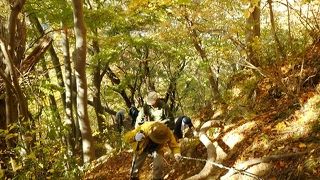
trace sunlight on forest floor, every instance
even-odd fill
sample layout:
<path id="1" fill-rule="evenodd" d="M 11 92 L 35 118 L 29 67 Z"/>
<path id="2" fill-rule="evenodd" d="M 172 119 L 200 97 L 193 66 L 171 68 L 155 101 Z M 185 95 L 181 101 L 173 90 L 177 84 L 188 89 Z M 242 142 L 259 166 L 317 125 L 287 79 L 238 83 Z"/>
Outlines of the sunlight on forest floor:
<path id="1" fill-rule="evenodd" d="M 242 141 L 245 137 L 244 133 L 250 129 L 256 126 L 256 123 L 254 122 L 248 122 L 236 128 L 231 131 L 225 136 L 224 135 L 223 141 L 231 148 L 233 148 L 238 142 Z M 227 127 L 226 129 L 228 129 Z"/>
<path id="2" fill-rule="evenodd" d="M 301 110 L 297 110 L 294 115 L 291 119 L 291 120 L 278 123 L 276 126 L 276 130 L 280 133 L 286 134 L 287 133 L 293 133 L 297 136 L 302 135 L 300 136 L 306 135 L 310 133 L 314 130 L 314 127 L 317 127 L 319 122 L 320 111 L 319 107 L 320 103 L 320 95 L 316 94 L 309 98 L 308 101 L 302 106 Z M 282 137 L 285 138 L 286 136 Z"/>

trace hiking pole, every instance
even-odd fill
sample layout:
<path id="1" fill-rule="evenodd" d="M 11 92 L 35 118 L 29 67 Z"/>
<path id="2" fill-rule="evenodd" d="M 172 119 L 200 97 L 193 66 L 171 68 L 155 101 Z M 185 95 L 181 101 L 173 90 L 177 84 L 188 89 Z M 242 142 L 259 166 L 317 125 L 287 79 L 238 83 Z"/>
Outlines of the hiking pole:
<path id="1" fill-rule="evenodd" d="M 213 165 L 224 169 L 236 171 L 236 172 L 246 176 L 251 177 L 255 179 L 261 180 L 263 179 L 254 174 L 246 171 L 244 170 L 240 170 L 233 167 L 229 167 L 225 166 L 222 164 L 217 163 L 209 160 L 194 158 L 190 157 L 182 156 L 183 159 L 193 160 L 197 161 L 208 162 Z"/>
<path id="2" fill-rule="evenodd" d="M 132 178 L 133 172 L 137 157 L 137 153 L 139 149 L 139 145 L 140 141 L 137 141 L 137 146 L 136 151 L 133 155 L 132 168 L 131 166 L 130 176 L 130 180 Z"/>
<path id="3" fill-rule="evenodd" d="M 130 178 L 132 178 L 134 168 L 136 163 L 137 157 L 137 153 L 139 152 L 139 148 L 140 142 L 144 137 L 145 139 L 145 137 L 142 130 L 140 130 L 135 136 L 135 138 L 134 136 L 136 143 L 137 141 L 137 146 L 135 151 L 136 151 L 133 156 L 132 167 L 131 166 Z"/>

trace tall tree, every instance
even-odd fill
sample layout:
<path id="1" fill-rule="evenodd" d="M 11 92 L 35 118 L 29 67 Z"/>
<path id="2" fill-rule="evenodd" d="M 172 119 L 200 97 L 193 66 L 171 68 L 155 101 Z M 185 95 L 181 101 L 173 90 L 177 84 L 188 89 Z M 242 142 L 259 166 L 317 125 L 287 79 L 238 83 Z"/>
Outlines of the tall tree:
<path id="1" fill-rule="evenodd" d="M 250 3 L 249 10 L 248 9 L 249 15 L 249 17 L 247 17 L 246 22 L 246 41 L 247 45 L 248 61 L 254 65 L 255 66 L 259 66 L 259 61 L 256 53 L 254 50 L 254 42 L 255 38 L 259 38 L 260 36 L 260 6 L 261 2 L 258 0 L 259 1 L 254 1 Z"/>
<path id="2" fill-rule="evenodd" d="M 28 120 L 28 106 L 26 98 L 21 89 L 18 79 L 19 74 L 17 70 L 24 56 L 26 36 L 25 21 L 18 17 L 25 3 L 25 0 L 18 0 L 9 2 L 11 9 L 9 17 L 9 21 L 6 36 L 0 36 L 0 43 L 1 49 L 3 56 L 3 61 L 5 65 L 5 72 L 4 74 L 1 68 L 1 76 L 5 82 L 5 88 L 6 126 L 10 133 L 14 133 L 9 130 L 16 129 L 11 127 L 16 121 L 25 122 Z M 7 140 L 7 149 L 15 148 L 17 142 L 13 139 Z M 13 169 L 15 169 L 14 165 L 16 164 L 12 163 Z M 23 137 L 25 133 L 21 133 Z M 27 146 L 24 147 L 28 150 Z M 19 39 L 19 41 L 16 40 Z"/>
<path id="3" fill-rule="evenodd" d="M 194 24 L 193 19 L 192 21 L 187 13 L 185 16 L 185 17 L 188 29 L 195 49 L 196 49 L 204 63 L 208 64 L 206 70 L 208 74 L 208 79 L 211 86 L 212 93 L 213 97 L 213 101 L 220 102 L 221 102 L 221 95 L 219 89 L 219 85 L 218 76 L 219 72 L 217 69 L 217 68 L 212 67 L 208 58 L 207 53 L 202 43 L 202 41 L 198 34 L 196 27 Z"/>
<path id="4" fill-rule="evenodd" d="M 277 54 L 275 55 L 280 56 L 278 55 L 280 52 L 281 57 L 283 58 L 287 57 L 286 56 L 284 49 L 278 36 L 276 30 L 276 24 L 274 16 L 273 8 L 272 3 L 273 3 L 272 0 L 269 0 L 267 1 L 268 3 L 270 15 L 271 31 L 273 36 L 276 43 L 276 48 L 277 46 L 276 50 Z"/>
<path id="5" fill-rule="evenodd" d="M 101 68 L 101 60 L 99 59 L 97 63 L 95 63 L 93 70 L 93 106 L 95 107 L 94 109 L 97 117 L 97 121 L 98 127 L 100 133 L 103 133 L 106 128 L 106 124 L 104 123 L 103 112 L 103 108 L 101 100 L 101 85 L 102 79 L 106 71 L 102 71 Z M 99 37 L 96 37 L 96 40 L 93 40 L 92 45 L 94 54 L 99 54 L 100 52 L 99 44 L 98 43 L 97 38 Z M 96 35 L 98 34 L 96 33 L 95 33 Z"/>
<path id="6" fill-rule="evenodd" d="M 50 107 L 52 110 L 53 115 L 57 120 L 61 122 L 61 117 L 59 113 L 57 103 L 55 98 L 51 93 L 49 96 L 50 105 L 51 105 Z M 38 19 L 35 14 L 31 14 L 30 13 L 29 18 L 32 23 L 36 28 L 38 30 L 39 34 L 40 37 L 45 35 L 45 31 L 43 29 Z M 44 63 L 41 63 L 43 71 L 45 72 L 45 75 L 44 75 L 49 81 L 50 79 L 50 77 L 47 65 L 44 59 L 43 62 Z M 55 54 L 54 48 L 53 50 L 53 46 L 51 43 L 49 50 L 50 50 L 50 54 L 52 54 L 51 51 L 54 51 L 53 53 Z M 51 58 L 54 59 L 54 57 Z M 56 76 L 59 77 L 59 75 Z M 56 55 L 55 57 L 57 57 Z M 60 66 L 59 67 L 60 69 Z M 63 97 L 62 98 L 63 100 Z"/>
<path id="7" fill-rule="evenodd" d="M 65 113 L 66 111 L 65 121 L 67 126 L 68 132 L 67 142 L 69 151 L 73 153 L 74 155 L 75 146 L 77 142 L 78 138 L 77 136 L 75 123 L 73 115 L 73 110 L 72 106 L 73 102 L 72 75 L 72 70 L 70 56 L 70 52 L 68 35 L 68 31 L 67 27 L 63 21 L 62 24 L 62 30 L 63 28 L 62 37 L 62 44 L 64 60 L 65 70 Z"/>
<path id="8" fill-rule="evenodd" d="M 86 68 L 86 58 L 87 48 L 86 33 L 86 29 L 84 21 L 83 6 L 83 0 L 72 0 L 73 11 L 74 25 L 74 29 L 76 41 L 74 62 L 75 64 L 75 70 L 77 93 L 77 111 L 80 128 L 82 138 L 82 142 L 83 160 L 85 164 L 95 159 L 95 155 L 94 148 L 92 133 L 89 120 L 87 107 L 88 103 L 86 71 L 85 66 Z"/>

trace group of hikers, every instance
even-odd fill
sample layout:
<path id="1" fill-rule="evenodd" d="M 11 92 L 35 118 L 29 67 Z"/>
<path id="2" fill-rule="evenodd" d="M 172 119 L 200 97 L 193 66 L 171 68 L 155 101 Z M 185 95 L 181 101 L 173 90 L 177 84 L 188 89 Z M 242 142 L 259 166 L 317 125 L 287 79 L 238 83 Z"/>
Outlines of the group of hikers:
<path id="1" fill-rule="evenodd" d="M 135 128 L 124 135 L 124 140 L 129 143 L 130 143 L 134 152 L 130 176 L 130 180 L 135 180 L 139 179 L 139 171 L 142 167 L 147 157 L 153 157 L 153 168 L 152 179 L 163 179 L 163 167 L 164 161 L 163 157 L 164 153 L 170 149 L 176 161 L 180 161 L 182 157 L 180 151 L 179 139 L 183 138 L 184 132 L 187 128 L 194 130 L 194 127 L 191 120 L 188 116 L 180 116 L 174 119 L 166 104 L 159 96 L 157 92 L 151 90 L 148 94 L 145 100 L 145 104 L 139 110 L 133 106 L 129 109 L 129 114 L 131 118 L 131 125 Z M 124 111 L 119 111 L 116 116 L 116 118 L 124 118 Z"/>

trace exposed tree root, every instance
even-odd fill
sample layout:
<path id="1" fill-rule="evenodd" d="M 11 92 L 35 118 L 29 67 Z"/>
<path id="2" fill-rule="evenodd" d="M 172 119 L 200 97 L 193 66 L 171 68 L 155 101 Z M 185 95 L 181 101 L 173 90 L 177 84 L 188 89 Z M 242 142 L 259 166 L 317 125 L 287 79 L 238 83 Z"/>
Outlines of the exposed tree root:
<path id="1" fill-rule="evenodd" d="M 214 120 L 204 123 L 202 126 L 199 133 L 199 137 L 200 141 L 204 144 L 207 149 L 207 161 L 205 165 L 201 171 L 197 174 L 188 178 L 187 180 L 203 179 L 208 177 L 215 168 L 210 161 L 215 161 L 217 154 L 216 155 L 216 150 L 213 144 L 207 136 L 207 134 L 206 133 L 209 128 L 216 127 L 221 127 L 221 122 L 219 121 Z"/>
<path id="2" fill-rule="evenodd" d="M 250 171 L 250 173 L 258 175 L 263 175 L 265 171 L 269 169 L 269 167 L 268 163 L 271 163 L 269 162 L 274 161 L 282 159 L 286 159 L 295 157 L 303 155 L 308 154 L 308 151 L 303 151 L 305 152 L 289 153 L 290 154 L 273 155 L 265 157 L 252 159 L 238 164 L 234 167 L 237 169 L 239 169 L 243 171 Z M 231 177 L 239 173 L 233 170 L 229 170 L 226 174 L 221 177 L 221 179 L 237 179 L 240 177 Z"/>

